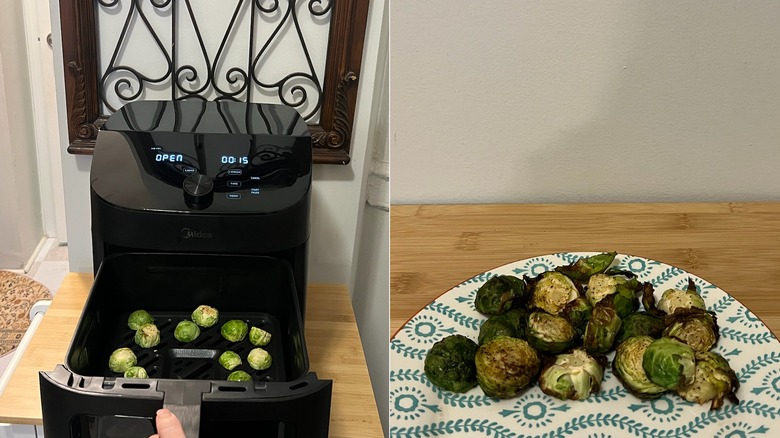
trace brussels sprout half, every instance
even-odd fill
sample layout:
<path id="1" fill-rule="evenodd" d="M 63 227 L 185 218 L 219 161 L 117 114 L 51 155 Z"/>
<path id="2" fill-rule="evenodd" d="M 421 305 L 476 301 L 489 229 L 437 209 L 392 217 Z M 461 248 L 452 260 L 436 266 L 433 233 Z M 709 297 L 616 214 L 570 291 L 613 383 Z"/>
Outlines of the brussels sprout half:
<path id="1" fill-rule="evenodd" d="M 577 334 L 574 328 L 566 318 L 540 311 L 534 311 L 528 317 L 528 321 L 526 331 L 526 339 L 531 346 L 542 352 L 552 354 L 557 354 L 573 346 L 577 339 Z"/>
<path id="2" fill-rule="evenodd" d="M 477 290 L 474 304 L 477 311 L 486 315 L 496 315 L 507 311 L 513 307 L 514 303 L 525 299 L 525 284 L 523 280 L 513 276 L 507 275 L 498 275 L 491 278 Z"/>
<path id="3" fill-rule="evenodd" d="M 435 343 L 426 355 L 424 363 L 424 371 L 428 380 L 437 387 L 447 390 L 460 393 L 465 392 L 477 385 L 475 362 L 475 357 L 478 347 L 475 342 L 461 335 L 451 335 Z"/>
<path id="4" fill-rule="evenodd" d="M 646 312 L 636 312 L 629 315 L 622 319 L 622 323 L 616 341 L 617 345 L 632 337 L 645 335 L 654 338 L 660 338 L 665 327 L 663 318 L 651 314 Z"/>
<path id="5" fill-rule="evenodd" d="M 124 347 L 115 350 L 110 356 L 108 361 L 110 370 L 116 373 L 123 373 L 137 364 L 137 358 L 133 351 L 129 348 Z"/>
<path id="6" fill-rule="evenodd" d="M 585 332 L 583 336 L 583 347 L 588 353 L 595 354 L 603 354 L 612 349 L 616 338 L 622 324 L 622 320 L 614 309 L 600 303 L 594 307 L 591 317 L 586 326 Z"/>
<path id="7" fill-rule="evenodd" d="M 636 311 L 639 307 L 639 299 L 638 294 L 642 289 L 643 285 L 634 278 L 628 279 L 622 276 L 612 276 L 604 274 L 597 274 L 590 278 L 586 292 L 586 296 L 593 306 L 603 301 L 609 299 L 612 306 L 621 318 L 622 318 Z"/>
<path id="8" fill-rule="evenodd" d="M 688 401 L 701 404 L 711 401 L 710 409 L 717 409 L 722 406 L 725 398 L 730 399 L 734 404 L 740 403 L 735 393 L 739 387 L 739 381 L 736 374 L 725 359 L 716 353 L 707 351 L 695 353 L 696 367 L 693 382 L 679 387 L 677 393 Z"/>
<path id="9" fill-rule="evenodd" d="M 191 315 L 192 320 L 198 325 L 205 328 L 211 327 L 215 325 L 218 321 L 219 313 L 217 309 L 213 307 L 206 305 L 200 305 L 195 309 Z"/>
<path id="10" fill-rule="evenodd" d="M 200 329 L 197 324 L 188 320 L 184 320 L 179 322 L 175 328 L 174 333 L 174 338 L 180 342 L 186 343 L 194 341 L 200 334 Z"/>
<path id="11" fill-rule="evenodd" d="M 241 365 L 242 361 L 239 355 L 232 351 L 224 351 L 220 356 L 218 360 L 223 367 L 228 370 L 232 370 Z"/>
<path id="12" fill-rule="evenodd" d="M 229 320 L 223 324 L 220 331 L 222 336 L 227 340 L 231 342 L 238 342 L 244 339 L 248 331 L 248 326 L 246 322 L 239 320 Z"/>
<path id="13" fill-rule="evenodd" d="M 138 379 L 148 378 L 148 375 L 146 371 L 143 367 L 133 366 L 129 368 L 124 372 L 124 378 L 140 378 Z"/>
<path id="14" fill-rule="evenodd" d="M 500 336 L 479 347 L 475 356 L 476 372 L 476 377 L 480 387 L 487 396 L 494 398 L 509 398 L 514 396 L 531 383 L 540 370 L 540 360 L 538 354 L 525 340 L 515 338 Z"/>
<path id="15" fill-rule="evenodd" d="M 557 315 L 561 313 L 567 304 L 576 299 L 580 296 L 576 285 L 570 278 L 558 272 L 553 271 L 549 271 L 542 274 L 541 276 L 533 285 L 530 302 L 531 306 L 545 311 L 550 314 Z"/>
<path id="16" fill-rule="evenodd" d="M 505 336 L 521 338 L 525 338 L 526 322 L 527 315 L 525 310 L 519 309 L 512 309 L 507 312 L 489 317 L 480 327 L 478 338 L 478 344 L 481 345 L 488 342 L 494 338 L 500 336 Z"/>
<path id="17" fill-rule="evenodd" d="M 143 348 L 151 348 L 158 345 L 160 342 L 160 332 L 156 325 L 152 323 L 147 323 L 142 325 L 141 325 L 134 335 L 134 342 Z"/>
<path id="18" fill-rule="evenodd" d="M 600 355 L 598 360 L 590 356 L 583 350 L 578 348 L 569 353 L 556 356 L 555 361 L 542 369 L 539 380 L 539 386 L 544 393 L 563 400 L 583 400 L 600 390 L 600 385 L 604 375 L 604 368 L 606 364 L 606 357 Z"/>
<path id="19" fill-rule="evenodd" d="M 679 387 L 689 385 L 694 381 L 695 367 L 695 358 L 693 349 L 689 346 L 672 338 L 661 337 L 648 345 L 644 352 L 642 366 L 647 376 L 652 382 L 669 390 L 675 390 Z"/>
<path id="20" fill-rule="evenodd" d="M 128 327 L 132 330 L 137 330 L 142 325 L 148 323 L 153 323 L 154 319 L 148 311 L 144 310 L 136 310 L 129 315 L 128 320 Z"/>
<path id="21" fill-rule="evenodd" d="M 259 347 L 250 350 L 247 358 L 247 362 L 253 369 L 258 370 L 265 370 L 271 367 L 272 363 L 272 358 L 270 354 L 265 350 Z"/>
<path id="22" fill-rule="evenodd" d="M 569 265 L 557 267 L 556 271 L 560 272 L 576 281 L 583 282 L 587 281 L 589 277 L 607 270 L 614 260 L 617 254 L 616 252 L 610 252 L 581 258 Z"/>
<path id="23" fill-rule="evenodd" d="M 656 304 L 657 308 L 667 314 L 672 314 L 678 308 L 699 308 L 706 311 L 706 306 L 703 300 L 697 291 L 695 283 L 690 277 L 686 290 L 673 289 L 669 289 L 663 292 L 661 297 Z"/>
<path id="24" fill-rule="evenodd" d="M 650 381 L 643 368 L 643 358 L 646 348 L 655 340 L 649 336 L 640 335 L 628 338 L 618 345 L 612 364 L 612 369 L 613 373 L 628 391 L 640 398 L 647 399 L 660 397 L 667 389 Z"/>
<path id="25" fill-rule="evenodd" d="M 666 316 L 663 321 L 666 327 L 663 331 L 663 336 L 674 338 L 690 346 L 694 351 L 699 352 L 709 351 L 717 342 L 719 338 L 719 330 L 715 314 L 695 307 L 690 309 L 682 308 L 678 308 L 671 314 Z"/>
<path id="26" fill-rule="evenodd" d="M 578 298 L 568 303 L 561 313 L 562 316 L 566 318 L 580 335 L 584 333 L 586 325 L 592 314 L 592 306 L 587 298 L 583 296 L 579 296 Z"/>
<path id="27" fill-rule="evenodd" d="M 236 371 L 234 371 L 228 375 L 227 380 L 230 381 L 251 381 L 252 379 L 250 375 L 247 372 L 240 370 Z"/>
<path id="28" fill-rule="evenodd" d="M 272 337 L 270 333 L 260 328 L 252 326 L 249 331 L 249 339 L 250 343 L 256 346 L 267 346 L 270 342 Z"/>

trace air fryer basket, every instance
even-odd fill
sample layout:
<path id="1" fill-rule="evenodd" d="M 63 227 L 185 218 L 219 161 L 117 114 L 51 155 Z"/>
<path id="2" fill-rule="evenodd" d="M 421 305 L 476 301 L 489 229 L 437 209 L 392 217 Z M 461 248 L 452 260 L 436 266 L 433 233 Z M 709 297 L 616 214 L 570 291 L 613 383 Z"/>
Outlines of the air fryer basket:
<path id="1" fill-rule="evenodd" d="M 107 432 L 113 428 L 126 433 L 131 422 L 146 431 L 157 408 L 170 407 L 182 420 L 189 435 L 220 436 L 227 430 L 240 430 L 250 424 L 268 431 L 262 436 L 285 437 L 315 436 L 313 424 L 327 436 L 331 382 L 318 380 L 310 373 L 301 317 L 291 270 L 286 262 L 263 256 L 192 254 L 129 253 L 106 257 L 99 270 L 67 353 L 65 364 L 48 373 L 40 373 L 45 433 L 49 436 L 50 430 L 71 429 L 68 435 L 56 433 L 51 436 L 114 436 Z M 272 356 L 272 365 L 268 370 L 258 371 L 248 367 L 246 356 L 253 347 L 248 339 L 235 343 L 225 340 L 220 333 L 221 324 L 231 319 L 238 319 L 271 332 L 272 340 L 265 348 Z M 202 328 L 200 336 L 190 343 L 180 343 L 172 334 L 179 321 L 189 319 L 193 310 L 202 303 L 219 309 L 219 322 L 210 328 Z M 141 348 L 133 342 L 134 332 L 127 327 L 128 314 L 139 309 L 150 311 L 161 333 L 161 343 L 154 348 Z M 109 355 L 119 347 L 130 347 L 149 375 L 149 379 L 126 379 L 108 368 Z M 253 382 L 227 382 L 228 371 L 219 364 L 218 357 L 225 350 L 237 352 L 244 362 L 237 368 L 251 374 Z"/>

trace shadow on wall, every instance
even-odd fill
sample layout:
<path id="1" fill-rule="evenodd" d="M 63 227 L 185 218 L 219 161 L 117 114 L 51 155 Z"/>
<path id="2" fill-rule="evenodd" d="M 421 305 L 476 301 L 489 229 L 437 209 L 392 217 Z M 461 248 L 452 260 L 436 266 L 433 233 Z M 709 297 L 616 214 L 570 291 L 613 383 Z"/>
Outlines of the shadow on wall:
<path id="1" fill-rule="evenodd" d="M 756 175 L 777 175 L 775 168 L 780 158 L 776 145 L 779 135 L 775 118 L 780 112 L 780 78 L 777 74 L 777 57 L 766 56 L 780 40 L 780 27 L 775 25 L 779 14 L 759 16 L 753 7 L 740 12 L 739 6 L 680 3 L 659 7 L 646 5 L 623 22 L 619 35 L 634 35 L 634 41 L 611 41 L 617 47 L 612 58 L 602 63 L 612 70 L 593 75 L 584 70 L 578 82 L 563 84 L 560 93 L 591 94 L 595 99 L 579 99 L 594 104 L 587 108 L 543 108 L 538 114 L 562 114 L 558 120 L 520 120 L 518 125 L 542 123 L 564 127 L 557 136 L 540 142 L 543 146 L 515 159 L 514 186 L 524 188 L 529 197 L 522 202 L 626 202 L 755 200 L 778 199 L 779 179 L 771 184 L 757 183 Z M 571 78 L 571 70 L 584 66 L 566 65 L 567 59 L 550 60 L 551 65 L 563 65 L 567 70 L 556 73 Z M 534 102 L 566 102 L 559 96 L 551 100 L 538 96 Z M 565 122 L 580 119 L 578 126 L 566 126 Z M 555 83 L 556 70 L 552 70 L 550 80 Z M 599 52 L 609 52 L 610 48 L 600 47 Z M 577 45 L 575 30 L 571 43 Z M 762 40 L 763 47 L 754 44 Z M 564 57 L 569 54 L 550 55 Z"/>

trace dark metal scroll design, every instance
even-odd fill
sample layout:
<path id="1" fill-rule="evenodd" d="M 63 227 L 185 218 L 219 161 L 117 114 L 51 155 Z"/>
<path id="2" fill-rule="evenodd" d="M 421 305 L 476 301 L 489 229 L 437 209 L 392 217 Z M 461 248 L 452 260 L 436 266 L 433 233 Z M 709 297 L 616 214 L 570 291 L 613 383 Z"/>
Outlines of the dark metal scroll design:
<path id="1" fill-rule="evenodd" d="M 193 0 L 126 0 L 127 11 L 118 41 L 104 70 L 98 72 L 95 13 L 97 8 L 117 8 L 121 0 L 59 0 L 63 43 L 63 59 L 66 66 L 66 94 L 70 143 L 68 152 L 79 154 L 91 154 L 98 129 L 107 116 L 100 110 L 101 104 L 112 113 L 120 104 L 144 98 L 145 87 L 169 87 L 171 100 L 196 99 L 269 102 L 270 98 L 297 109 L 307 122 L 314 141 L 314 163 L 348 163 L 352 122 L 354 112 L 369 0 L 237 0 L 226 29 L 221 36 L 218 49 L 210 54 L 192 8 Z M 121 62 L 125 46 L 135 27 L 151 36 L 154 53 L 166 64 L 156 74 L 146 74 Z M 297 38 L 306 66 L 273 81 L 262 76 L 275 45 L 275 38 Z M 302 14 L 310 14 L 313 20 L 330 20 L 325 74 L 317 74 L 299 19 Z M 185 24 L 190 25 L 204 68 L 183 61 L 176 39 L 177 31 Z M 226 53 L 234 42 L 241 38 L 248 38 L 249 49 L 242 65 L 227 65 Z M 166 45 L 150 19 L 150 11 L 156 14 L 154 23 L 160 23 L 160 16 L 170 20 L 170 37 L 173 44 Z M 274 27 L 266 41 L 256 42 L 256 32 L 260 25 Z M 238 24 L 241 18 L 249 21 L 249 27 Z"/>

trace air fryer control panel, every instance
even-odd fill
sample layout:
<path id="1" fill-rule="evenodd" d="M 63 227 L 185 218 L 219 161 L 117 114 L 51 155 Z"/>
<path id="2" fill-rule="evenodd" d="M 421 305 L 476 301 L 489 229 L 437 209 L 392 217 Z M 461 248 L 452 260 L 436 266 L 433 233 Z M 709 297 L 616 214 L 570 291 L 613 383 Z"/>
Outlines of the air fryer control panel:
<path id="1" fill-rule="evenodd" d="M 203 213 L 264 213 L 284 210 L 307 196 L 311 181 L 311 139 L 305 123 L 294 109 L 282 106 L 228 102 L 183 101 L 165 102 L 148 101 L 126 106 L 110 117 L 101 130 L 94 155 L 91 179 L 93 189 L 98 196 L 112 205 L 131 210 L 177 212 L 197 211 Z"/>

